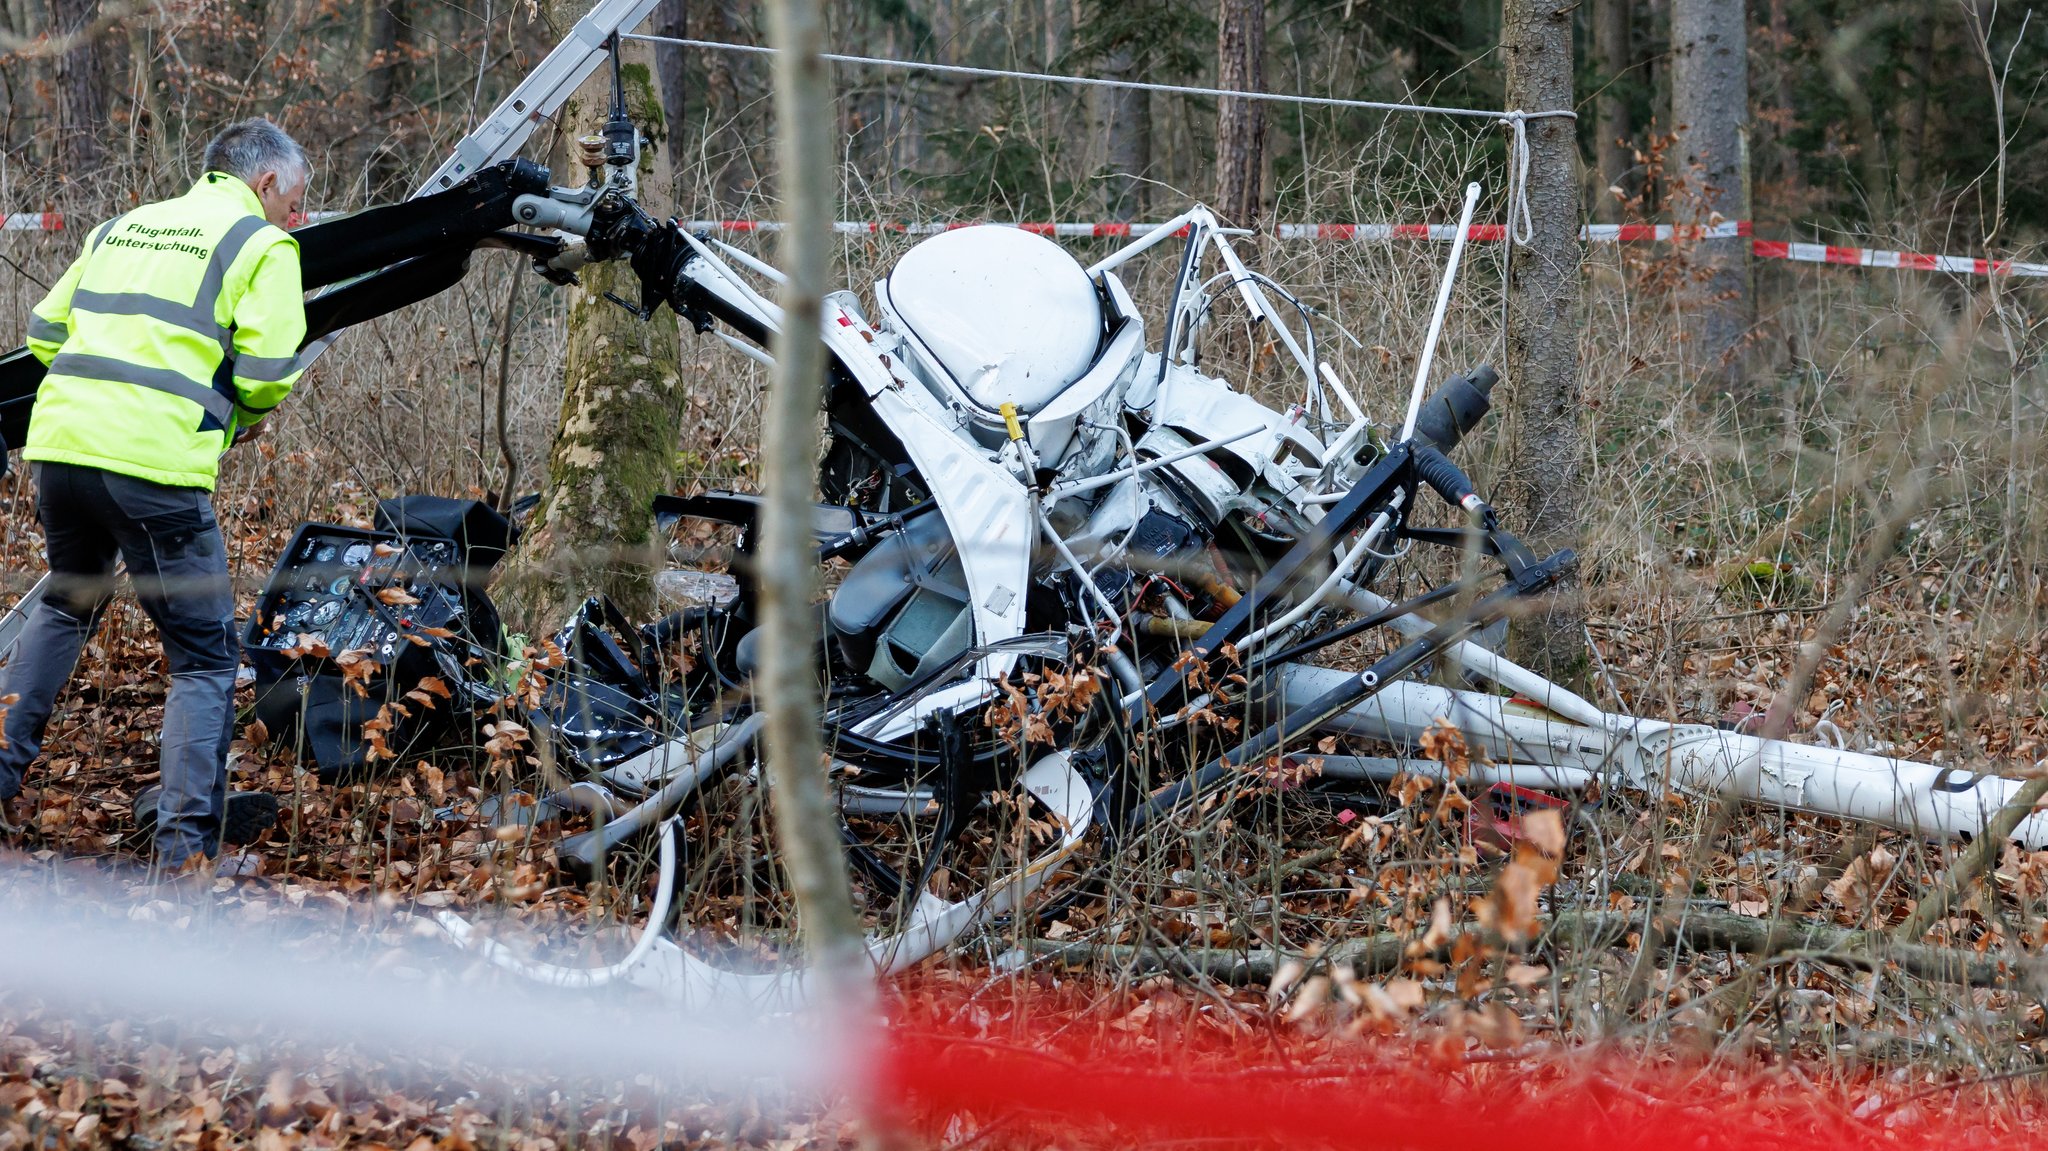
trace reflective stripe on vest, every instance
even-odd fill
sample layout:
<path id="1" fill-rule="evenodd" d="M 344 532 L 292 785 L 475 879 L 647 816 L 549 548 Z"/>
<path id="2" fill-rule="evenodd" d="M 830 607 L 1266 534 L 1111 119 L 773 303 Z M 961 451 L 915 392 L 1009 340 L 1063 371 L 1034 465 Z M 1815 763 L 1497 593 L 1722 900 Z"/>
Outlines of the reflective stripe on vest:
<path id="1" fill-rule="evenodd" d="M 59 353 L 48 366 L 48 373 L 98 381 L 123 383 L 168 393 L 195 403 L 225 426 L 233 414 L 234 402 L 207 384 L 193 380 L 174 369 L 136 365 L 109 357 L 76 353 Z"/>
<path id="2" fill-rule="evenodd" d="M 66 325 L 50 321 L 38 315 L 31 313 L 27 333 L 29 339 L 61 344 L 69 339 L 69 330 Z"/>
<path id="3" fill-rule="evenodd" d="M 216 310 L 226 275 L 243 248 L 268 222 L 261 217 L 248 215 L 231 226 L 211 254 L 193 302 L 188 305 L 146 293 L 134 292 L 100 292 L 80 288 L 72 294 L 71 307 L 110 316 L 141 316 L 170 324 L 219 343 L 225 357 L 233 357 L 232 330 L 217 321 Z M 119 216 L 94 240 L 93 247 L 121 220 Z"/>
<path id="4" fill-rule="evenodd" d="M 125 217 L 127 213 L 123 213 L 106 222 L 91 238 L 88 247 L 88 253 L 95 251 Z"/>
<path id="5" fill-rule="evenodd" d="M 233 362 L 233 373 L 235 377 L 255 383 L 267 383 L 280 381 L 297 371 L 297 357 L 261 357 L 249 355 L 235 355 Z"/>

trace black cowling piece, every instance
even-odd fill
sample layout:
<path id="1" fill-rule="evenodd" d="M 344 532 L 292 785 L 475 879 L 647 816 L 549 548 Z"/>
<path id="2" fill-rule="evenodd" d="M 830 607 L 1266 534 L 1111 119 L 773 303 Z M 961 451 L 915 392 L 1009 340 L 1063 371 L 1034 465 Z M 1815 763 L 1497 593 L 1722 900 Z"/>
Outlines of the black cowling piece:
<path id="1" fill-rule="evenodd" d="M 1461 440 L 1490 411 L 1490 393 L 1499 381 L 1499 375 L 1491 365 L 1483 365 L 1471 372 L 1453 376 L 1446 380 L 1423 402 L 1414 431 L 1444 453 L 1451 451 Z"/>
<path id="2" fill-rule="evenodd" d="M 555 638 L 573 664 L 586 675 L 640 697 L 648 696 L 655 690 L 648 674 L 655 662 L 641 635 L 614 601 L 605 596 L 588 597 L 568 626 Z"/>
<path id="3" fill-rule="evenodd" d="M 489 505 L 480 501 L 425 495 L 407 495 L 379 501 L 375 516 L 376 529 L 405 537 L 424 537 L 453 541 L 460 549 L 464 574 L 468 582 L 481 582 L 503 557 L 518 535 L 510 521 Z"/>
<path id="4" fill-rule="evenodd" d="M 670 696 L 654 698 L 637 695 L 595 679 L 582 676 L 551 681 L 539 709 L 559 747 L 585 772 L 601 772 L 660 746 L 687 725 L 681 699 Z"/>
<path id="5" fill-rule="evenodd" d="M 906 785 L 929 784 L 937 810 L 927 843 L 927 851 L 913 878 L 904 875 L 874 852 L 841 820 L 842 839 L 855 869 L 889 895 L 901 900 L 907 913 L 920 893 L 926 890 L 936 872 L 969 825 L 968 815 L 986 793 L 1002 789 L 996 761 L 976 756 L 970 729 L 979 726 L 977 718 L 948 708 L 933 715 L 929 730 L 936 736 L 937 754 L 931 757 L 919 756 L 918 767 L 905 777 Z"/>
<path id="6" fill-rule="evenodd" d="M 19 347 L 0 355 L 0 437 L 10 447 L 21 445 L 26 438 L 31 410 L 41 381 L 45 373 L 45 365 L 25 347 Z"/>

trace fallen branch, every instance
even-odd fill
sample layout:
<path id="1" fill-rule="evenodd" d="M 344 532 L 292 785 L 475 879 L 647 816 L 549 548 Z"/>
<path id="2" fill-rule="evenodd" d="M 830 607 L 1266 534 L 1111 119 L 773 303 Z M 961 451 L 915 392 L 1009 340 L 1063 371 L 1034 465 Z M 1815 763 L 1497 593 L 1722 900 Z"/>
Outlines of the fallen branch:
<path id="1" fill-rule="evenodd" d="M 2011 953 L 1986 953 L 1895 942 L 1885 932 L 1860 930 L 1799 920 L 1753 918 L 1727 912 L 1687 911 L 1672 927 L 1672 939 L 1697 951 L 1726 950 L 1767 958 L 1797 951 L 1818 962 L 1867 970 L 1890 965 L 1910 975 L 1936 982 L 1973 985 L 1995 985 L 2048 975 L 2048 965 L 2041 957 Z M 1631 917 L 1615 913 L 1565 913 L 1558 915 L 1549 935 L 1573 942 L 1612 936 L 1638 925 Z"/>
<path id="2" fill-rule="evenodd" d="M 1912 912 L 1893 932 L 1900 944 L 1913 944 L 1961 898 L 1970 885 L 1993 866 L 2021 821 L 2030 815 L 2048 792 L 2048 777 L 2039 777 L 2028 781 L 2005 806 L 1994 814 L 1985 829 L 1953 863 L 1938 885 L 1918 900 Z"/>
<path id="3" fill-rule="evenodd" d="M 1791 956 L 1851 969 L 1875 970 L 1889 966 L 1916 977 L 1940 983 L 1986 986 L 2027 982 L 2048 983 L 2048 959 L 2016 953 L 1984 953 L 1897 942 L 1884 933 L 1788 919 L 1761 919 L 1714 911 L 1688 911 L 1668 928 L 1671 941 L 1697 951 L 1733 951 L 1765 958 Z M 1109 968 L 1135 975 L 1169 974 L 1239 985 L 1270 982 L 1281 965 L 1292 960 L 1320 967 L 1346 964 L 1361 978 L 1398 972 L 1412 937 L 1382 934 L 1335 944 L 1317 956 L 1267 948 L 1181 948 L 1039 940 L 1027 943 L 1030 953 L 1068 966 Z M 1538 950 L 1588 950 L 1617 945 L 1644 926 L 1640 916 L 1566 911 L 1556 916 L 1538 942 Z M 1435 957 L 1449 954 L 1448 943 Z"/>

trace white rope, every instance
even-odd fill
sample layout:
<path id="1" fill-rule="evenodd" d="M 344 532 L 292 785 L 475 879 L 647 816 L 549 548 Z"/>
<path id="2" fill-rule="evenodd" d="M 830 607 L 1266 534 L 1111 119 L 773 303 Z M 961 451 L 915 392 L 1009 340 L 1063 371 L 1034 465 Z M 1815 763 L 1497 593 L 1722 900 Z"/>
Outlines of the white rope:
<path id="1" fill-rule="evenodd" d="M 1502 328 L 1503 352 L 1507 336 L 1507 278 L 1513 246 L 1527 246 L 1534 240 L 1533 217 L 1527 191 L 1531 157 L 1527 134 L 1528 120 L 1551 118 L 1577 119 L 1572 110 L 1524 111 L 1463 108 L 1274 93 L 910 61 L 889 58 L 826 53 L 820 58 L 837 63 L 984 78 L 1024 80 L 1089 87 L 1268 101 L 1278 103 L 1483 119 L 1506 125 L 1510 131 L 1507 189 L 1507 235 L 1509 255 L 1503 259 Z M 779 50 L 765 46 L 626 32 L 622 38 L 660 44 L 755 55 L 773 55 Z"/>
<path id="2" fill-rule="evenodd" d="M 1576 113 L 1569 110 L 1528 112 L 1446 107 L 1274 93 L 965 66 L 864 56 L 824 53 L 820 58 L 838 63 L 985 78 L 1026 80 L 1082 86 L 1266 101 L 1282 103 L 1408 113 L 1431 114 L 1516 122 L 1550 117 L 1576 119 Z M 747 54 L 772 55 L 778 50 L 771 47 L 636 33 L 622 33 L 622 39 Z"/>
<path id="3" fill-rule="evenodd" d="M 1501 121 L 1509 126 L 1511 135 L 1508 169 L 1508 239 L 1512 245 L 1528 246 L 1533 241 L 1533 221 L 1528 200 L 1528 182 L 1531 160 L 1531 154 L 1527 136 L 1527 120 L 1549 114 L 1511 111 L 1504 114 Z"/>
<path id="4" fill-rule="evenodd" d="M 1510 128 L 1508 187 L 1508 237 L 1511 245 L 1529 246 L 1533 239 L 1533 218 L 1526 193 L 1531 160 L 1526 124 L 1533 119 L 1560 118 L 1576 120 L 1576 113 L 1570 110 L 1528 111 L 1517 110 L 1501 111 L 1275 93 L 920 62 L 889 58 L 825 53 L 820 58 L 838 63 L 985 78 L 1026 80 L 1091 87 L 1267 101 L 1279 103 L 1487 119 Z M 627 32 L 622 38 L 652 43 L 756 55 L 774 55 L 778 49 L 765 46 Z"/>

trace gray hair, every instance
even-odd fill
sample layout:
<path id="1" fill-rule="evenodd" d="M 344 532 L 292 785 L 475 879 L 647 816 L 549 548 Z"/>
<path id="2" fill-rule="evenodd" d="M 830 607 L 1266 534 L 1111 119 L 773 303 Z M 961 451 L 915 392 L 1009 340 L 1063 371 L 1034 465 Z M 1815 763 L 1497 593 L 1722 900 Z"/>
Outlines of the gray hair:
<path id="1" fill-rule="evenodd" d="M 214 137 L 204 150 L 203 163 L 205 170 L 225 172 L 253 186 L 264 172 L 274 172 L 288 184 L 310 174 L 310 164 L 302 147 L 282 129 L 266 118 L 256 117 L 231 124 Z"/>

